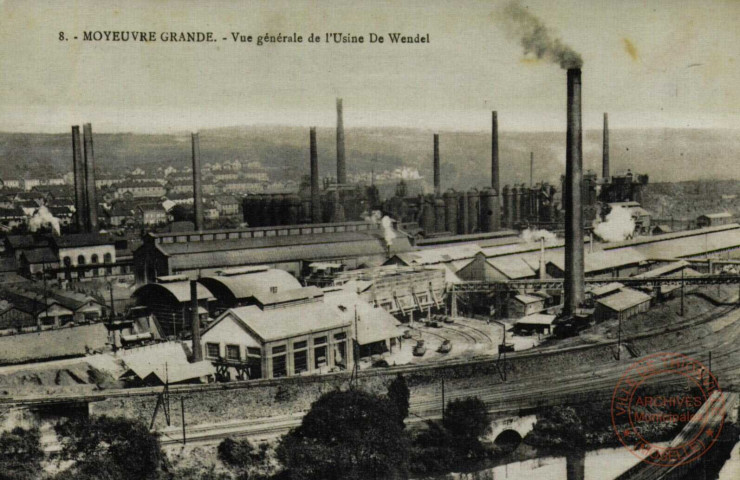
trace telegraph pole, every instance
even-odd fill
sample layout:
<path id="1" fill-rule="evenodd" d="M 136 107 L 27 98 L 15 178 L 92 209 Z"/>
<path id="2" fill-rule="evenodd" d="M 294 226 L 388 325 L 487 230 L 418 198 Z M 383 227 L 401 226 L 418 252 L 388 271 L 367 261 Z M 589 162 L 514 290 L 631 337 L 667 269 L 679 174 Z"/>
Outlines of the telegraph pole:
<path id="1" fill-rule="evenodd" d="M 685 287 L 684 276 L 684 269 L 682 269 L 681 272 L 681 286 L 680 307 L 680 316 L 684 317 L 684 291 Z"/>

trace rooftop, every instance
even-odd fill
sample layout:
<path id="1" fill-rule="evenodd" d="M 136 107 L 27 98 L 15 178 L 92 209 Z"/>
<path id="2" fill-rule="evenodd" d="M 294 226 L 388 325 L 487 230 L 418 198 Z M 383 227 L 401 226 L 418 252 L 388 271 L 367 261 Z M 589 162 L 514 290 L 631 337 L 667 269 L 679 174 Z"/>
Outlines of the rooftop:
<path id="1" fill-rule="evenodd" d="M 626 310 L 633 307 L 650 301 L 652 297 L 649 295 L 639 291 L 627 288 L 625 288 L 617 293 L 595 301 L 605 306 L 612 310 L 619 312 Z"/>

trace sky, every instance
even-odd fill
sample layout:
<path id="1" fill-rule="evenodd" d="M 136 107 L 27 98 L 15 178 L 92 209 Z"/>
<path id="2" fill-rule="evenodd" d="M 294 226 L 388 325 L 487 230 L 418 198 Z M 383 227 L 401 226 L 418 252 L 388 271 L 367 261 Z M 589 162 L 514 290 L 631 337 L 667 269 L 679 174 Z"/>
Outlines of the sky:
<path id="1" fill-rule="evenodd" d="M 105 1 L 29 2 L 0 0 L 0 131 L 67 132 L 72 124 L 92 122 L 97 132 L 160 133 L 235 125 L 266 124 L 334 126 L 336 97 L 343 97 L 345 127 L 394 126 L 444 130 L 484 131 L 490 128 L 490 110 L 498 110 L 500 131 L 565 130 L 565 72 L 557 65 L 525 54 L 519 40 L 506 28 L 505 1 L 439 0 L 409 1 Z M 603 112 L 609 112 L 610 128 L 740 128 L 740 28 L 740 1 L 728 0 L 530 0 L 521 0 L 522 5 L 583 57 L 583 107 L 585 128 L 600 128 Z M 218 42 L 196 44 L 81 41 L 84 30 L 178 31 L 213 31 Z M 251 35 L 299 33 L 305 43 L 257 45 L 227 41 L 233 31 Z M 308 44 L 309 33 L 342 32 L 365 36 L 365 44 Z M 429 45 L 392 45 L 387 33 L 429 34 Z M 385 36 L 384 44 L 367 44 L 370 31 Z M 62 30 L 69 40 L 59 41 Z"/>

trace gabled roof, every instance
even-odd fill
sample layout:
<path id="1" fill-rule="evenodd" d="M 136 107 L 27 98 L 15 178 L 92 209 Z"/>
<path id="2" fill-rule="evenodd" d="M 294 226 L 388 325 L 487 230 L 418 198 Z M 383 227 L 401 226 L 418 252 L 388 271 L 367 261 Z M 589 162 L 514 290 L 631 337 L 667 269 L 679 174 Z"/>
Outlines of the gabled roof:
<path id="1" fill-rule="evenodd" d="M 111 237 L 102 235 L 97 233 L 78 233 L 76 234 L 67 234 L 57 237 L 53 237 L 54 242 L 58 248 L 70 248 L 87 246 L 108 245 L 108 244 L 112 245 L 114 241 Z"/>
<path id="2" fill-rule="evenodd" d="M 496 257 L 486 259 L 487 263 L 502 273 L 511 280 L 533 277 L 537 274 L 529 265 L 529 264 L 519 257 Z"/>
<path id="3" fill-rule="evenodd" d="M 669 263 L 660 267 L 650 270 L 636 276 L 636 278 L 652 278 L 665 275 L 680 270 L 689 266 L 688 262 L 682 260 L 675 262 Z"/>
<path id="4" fill-rule="evenodd" d="M 262 291 L 254 293 L 254 297 L 260 305 L 265 306 L 284 304 L 288 304 L 301 301 L 316 301 L 323 297 L 323 291 L 313 285 L 308 287 L 301 287 L 293 289 L 280 291 L 273 293 L 269 291 Z"/>
<path id="5" fill-rule="evenodd" d="M 727 212 L 721 212 L 719 213 L 714 213 L 702 215 L 699 217 L 704 217 L 712 219 L 727 218 L 732 218 L 733 216 L 731 213 Z"/>
<path id="6" fill-rule="evenodd" d="M 342 317 L 337 310 L 322 302 L 308 303 L 291 307 L 263 310 L 256 306 L 239 307 L 227 310 L 203 332 L 206 332 L 225 319 L 232 319 L 243 324 L 250 331 L 259 337 L 262 343 L 280 340 L 350 326 L 350 321 Z"/>
<path id="7" fill-rule="evenodd" d="M 329 288 L 324 290 L 325 294 L 324 302 L 336 308 L 341 316 L 354 325 L 355 311 L 357 315 L 357 328 L 356 337 L 360 345 L 365 345 L 401 336 L 403 332 L 401 327 L 401 323 L 385 310 L 379 307 L 375 307 L 369 303 L 361 299 L 355 292 L 348 288 L 344 289 Z"/>
<path id="8" fill-rule="evenodd" d="M 616 292 L 624 288 L 624 284 L 617 282 L 612 282 L 605 285 L 598 286 L 591 289 L 591 292 L 594 296 L 599 297 L 607 294 Z"/>
<path id="9" fill-rule="evenodd" d="M 623 288 L 620 292 L 595 301 L 605 306 L 612 310 L 619 312 L 623 311 L 627 309 L 650 301 L 652 297 L 649 295 L 639 291 L 627 288 Z"/>

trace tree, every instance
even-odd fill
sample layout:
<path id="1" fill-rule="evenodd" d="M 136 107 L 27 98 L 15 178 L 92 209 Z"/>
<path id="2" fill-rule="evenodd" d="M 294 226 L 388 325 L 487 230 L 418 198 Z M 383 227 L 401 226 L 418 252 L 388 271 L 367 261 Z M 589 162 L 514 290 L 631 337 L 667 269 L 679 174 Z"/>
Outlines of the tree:
<path id="1" fill-rule="evenodd" d="M 0 436 L 0 480 L 32 480 L 38 478 L 41 472 L 41 461 L 45 455 L 40 446 L 40 433 L 37 428 L 25 429 L 16 427 L 9 432 L 3 432 Z"/>
<path id="2" fill-rule="evenodd" d="M 399 413 L 400 423 L 403 429 L 405 426 L 404 421 L 408 416 L 410 404 L 410 392 L 404 376 L 400 372 L 395 379 L 389 384 L 387 397 L 396 407 Z"/>
<path id="3" fill-rule="evenodd" d="M 447 405 L 443 421 L 443 426 L 454 436 L 460 438 L 477 438 L 483 435 L 490 427 L 487 411 L 484 403 L 477 397 L 468 397 L 468 398 L 450 401 Z"/>
<path id="4" fill-rule="evenodd" d="M 98 480 L 153 479 L 157 477 L 162 462 L 164 458 L 157 435 L 150 433 L 147 426 L 142 422 L 122 417 L 102 417 L 74 419 L 57 425 L 56 431 L 62 442 L 61 458 L 76 461 L 69 471 L 62 474 L 72 473 L 72 478 Z"/>
<path id="5" fill-rule="evenodd" d="M 278 457 L 285 467 L 290 478 L 298 480 L 325 479 L 382 479 L 405 478 L 409 448 L 408 439 L 398 421 L 399 415 L 396 405 L 386 398 L 355 390 L 345 392 L 333 391 L 324 395 L 315 402 L 304 418 L 301 425 L 284 437 L 278 449 Z"/>

